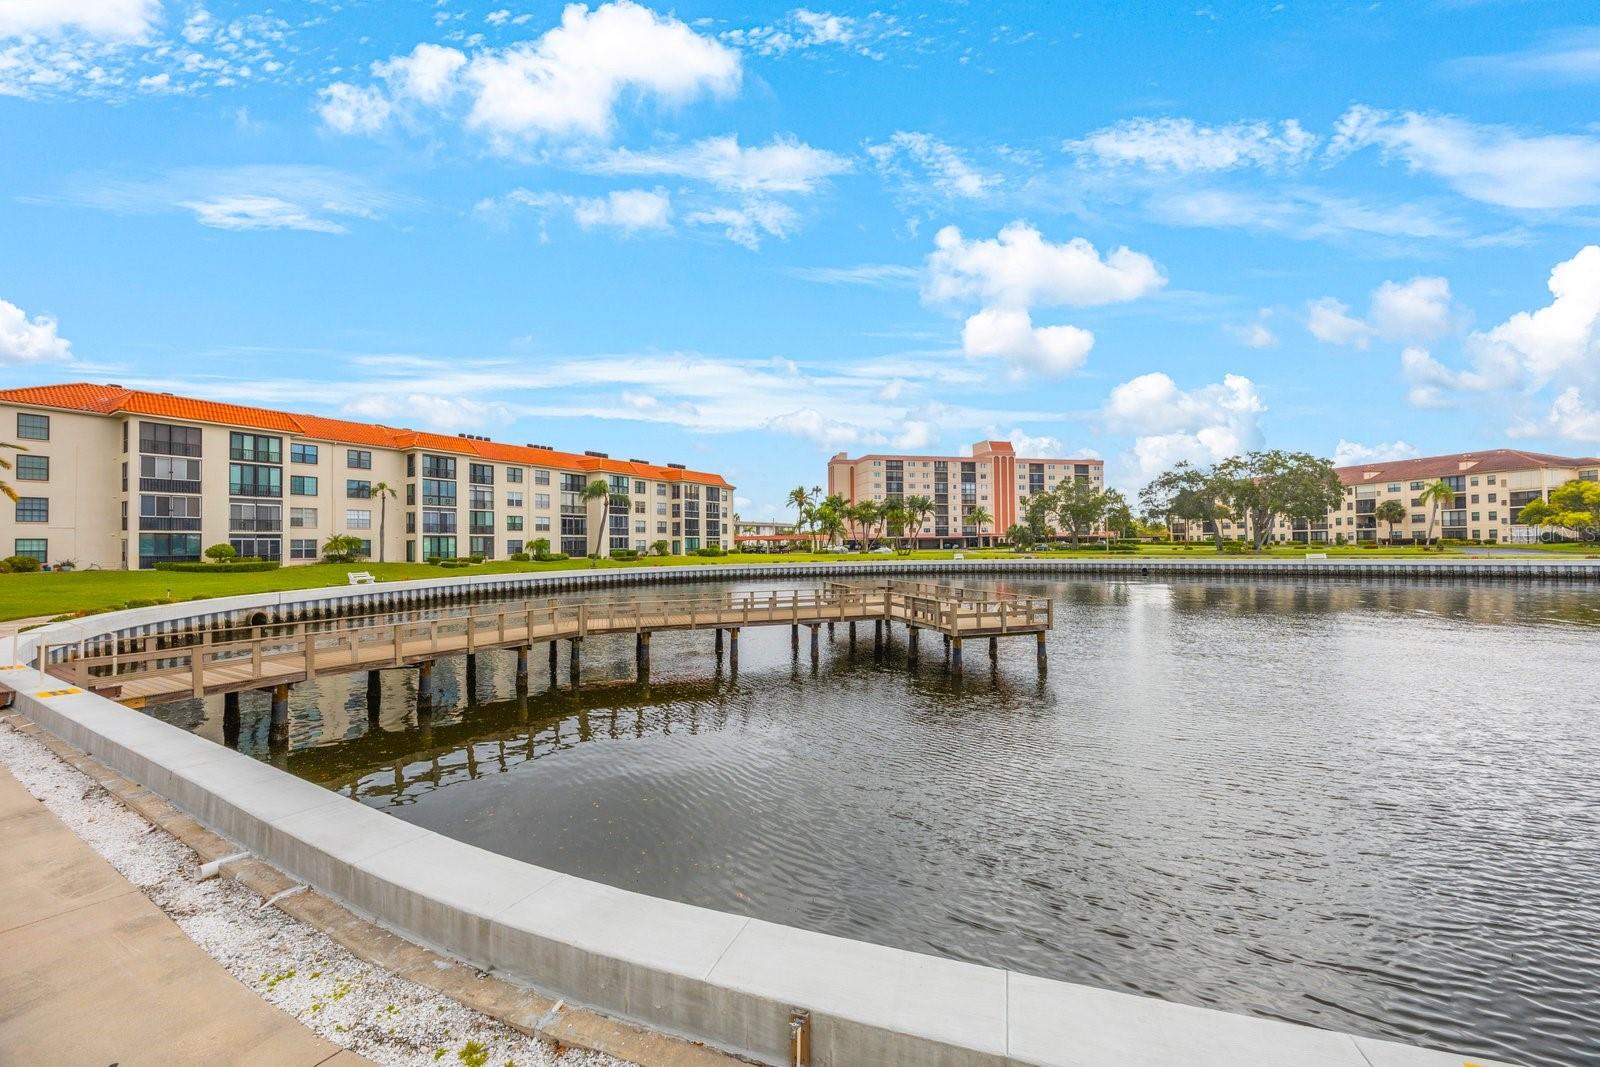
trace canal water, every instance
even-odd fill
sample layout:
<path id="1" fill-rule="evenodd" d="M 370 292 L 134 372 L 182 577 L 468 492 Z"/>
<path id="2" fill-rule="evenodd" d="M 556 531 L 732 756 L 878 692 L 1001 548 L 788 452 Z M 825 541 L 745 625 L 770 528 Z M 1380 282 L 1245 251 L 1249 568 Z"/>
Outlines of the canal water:
<path id="1" fill-rule="evenodd" d="M 543 646 L 533 651 L 531 693 L 517 697 L 511 653 L 481 654 L 470 682 L 458 657 L 435 669 L 436 710 L 418 720 L 412 671 L 387 671 L 375 722 L 369 722 L 364 675 L 333 677 L 294 692 L 290 749 L 269 751 L 266 697 L 246 694 L 237 742 L 243 750 L 398 817 L 509 856 L 634 890 L 829 933 L 1163 999 L 1539 1064 L 1595 1063 L 1600 1056 L 1600 711 L 1594 699 L 1600 636 L 1600 594 L 1575 587 L 1335 582 L 1027 580 L 987 584 L 1057 599 L 1046 677 L 1037 671 L 1032 638 L 1002 641 L 993 663 L 983 642 L 967 642 L 963 676 L 948 674 L 936 635 L 911 666 L 899 628 L 878 657 L 867 625 L 852 648 L 841 623 L 812 662 L 804 630 L 796 653 L 786 626 L 745 631 L 736 675 L 705 632 L 656 635 L 650 685 L 636 684 L 631 638 L 586 641 L 582 687 L 570 690 L 564 651 L 554 688 Z M 152 708 L 159 717 L 224 741 L 221 698 Z"/>

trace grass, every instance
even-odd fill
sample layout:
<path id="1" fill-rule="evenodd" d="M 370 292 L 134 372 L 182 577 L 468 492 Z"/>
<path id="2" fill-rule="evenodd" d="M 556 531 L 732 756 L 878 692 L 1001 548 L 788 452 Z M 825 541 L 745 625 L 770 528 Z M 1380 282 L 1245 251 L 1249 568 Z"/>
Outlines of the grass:
<path id="1" fill-rule="evenodd" d="M 597 568 L 610 569 L 697 565 L 732 565 L 789 562 L 874 562 L 898 558 L 934 560 L 953 558 L 953 550 L 922 550 L 905 557 L 884 555 L 796 552 L 764 554 L 733 554 L 721 557 L 678 556 L 627 562 L 579 559 L 545 563 L 492 562 L 456 569 L 405 563 L 315 564 L 254 573 L 209 574 L 156 571 L 90 571 L 0 575 L 0 620 L 96 612 L 124 607 L 129 600 L 186 600 L 262 592 L 346 585 L 349 571 L 368 570 L 380 581 Z M 1365 549 L 1329 546 L 1316 548 L 1332 557 L 1390 558 L 1399 557 L 1451 558 L 1463 555 L 1448 549 L 1441 553 L 1408 547 Z M 1219 558 L 1209 543 L 1189 546 L 1146 545 L 1137 553 L 1109 554 L 1145 558 Z M 1307 548 L 1300 544 L 1293 547 L 1274 546 L 1259 555 L 1219 557 L 1302 559 Z M 1083 549 L 1035 554 L 1040 558 L 1107 558 L 1104 549 Z M 1007 549 L 965 549 L 964 558 L 1018 558 L 1016 553 Z M 1567 548 L 1593 550 L 1591 546 L 1549 546 L 1564 555 Z"/>

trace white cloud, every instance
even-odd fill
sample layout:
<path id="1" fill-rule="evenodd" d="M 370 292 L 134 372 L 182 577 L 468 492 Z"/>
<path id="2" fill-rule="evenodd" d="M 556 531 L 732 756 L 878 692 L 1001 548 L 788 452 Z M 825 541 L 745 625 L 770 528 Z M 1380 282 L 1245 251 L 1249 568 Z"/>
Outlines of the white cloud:
<path id="1" fill-rule="evenodd" d="M 1134 300 L 1161 288 L 1167 281 L 1152 259 L 1122 246 L 1102 258 L 1090 242 L 1080 237 L 1056 245 L 1045 240 L 1038 229 L 1021 220 L 1006 225 L 995 239 L 965 239 L 954 225 L 941 229 L 935 237 L 936 250 L 928 259 L 928 277 L 923 291 L 928 299 L 942 302 L 968 299 L 1011 307 L 1058 306 L 1087 307 Z"/>
<path id="2" fill-rule="evenodd" d="M 1271 318 L 1273 311 L 1269 308 L 1264 308 L 1259 311 L 1255 320 L 1248 323 L 1228 325 L 1224 327 L 1225 331 L 1241 344 L 1254 349 L 1265 349 L 1277 346 L 1278 338 L 1268 325 L 1267 320 Z"/>
<path id="3" fill-rule="evenodd" d="M 671 15 L 661 15 L 630 0 L 613 0 L 592 10 L 576 2 L 563 9 L 560 24 L 533 41 L 467 54 L 453 48 L 420 43 L 411 53 L 373 64 L 372 72 L 385 83 L 362 88 L 340 81 L 323 89 L 323 116 L 331 128 L 345 133 L 369 133 L 382 127 L 399 103 L 444 109 L 461 92 L 469 98 L 466 125 L 484 133 L 498 149 L 511 150 L 527 142 L 545 139 L 604 139 L 611 135 L 622 99 L 651 98 L 668 106 L 681 106 L 703 96 L 731 96 L 738 90 L 743 72 L 739 53 L 699 33 Z"/>
<path id="4" fill-rule="evenodd" d="M 1446 334 L 1451 328 L 1451 293 L 1447 279 L 1435 276 L 1417 276 L 1404 283 L 1385 281 L 1373 292 L 1369 317 L 1372 327 L 1380 336 L 1393 340 L 1431 340 Z"/>
<path id="5" fill-rule="evenodd" d="M 380 88 L 373 86 L 359 87 L 346 83 L 335 83 L 320 90 L 321 101 L 317 112 L 328 127 L 340 133 L 351 134 L 375 133 L 386 125 L 393 110 L 393 104 Z"/>
<path id="6" fill-rule="evenodd" d="M 1412 346 L 1403 350 L 1401 356 L 1402 377 L 1408 384 L 1408 402 L 1413 406 L 1423 408 L 1444 408 L 1452 405 L 1451 391 L 1474 386 L 1466 376 L 1452 372 L 1432 356 L 1427 349 Z"/>
<path id="7" fill-rule="evenodd" d="M 785 238 L 798 226 L 799 216 L 794 209 L 778 201 L 759 198 L 751 198 L 738 205 L 723 205 L 690 212 L 684 218 L 693 225 L 706 226 L 720 229 L 729 240 L 751 250 L 758 248 L 765 237 Z"/>
<path id="8" fill-rule="evenodd" d="M 942 196 L 948 198 L 982 199 L 999 184 L 999 176 L 985 174 L 973 167 L 950 145 L 927 133 L 898 131 L 883 143 L 868 145 L 866 150 L 882 175 L 909 182 L 910 176 L 901 160 L 911 160 L 926 176 L 926 183 Z"/>
<path id="9" fill-rule="evenodd" d="M 789 273 L 805 280 L 826 284 L 858 285 L 887 288 L 916 286 L 921 280 L 924 272 L 917 268 L 898 264 L 870 263 L 846 267 L 802 267 L 792 268 Z"/>
<path id="10" fill-rule="evenodd" d="M 1386 443 L 1367 445 L 1349 441 L 1342 438 L 1338 441 L 1331 460 L 1335 466 L 1352 466 L 1374 462 L 1410 458 L 1420 455 L 1417 448 L 1402 440 Z"/>
<path id="11" fill-rule="evenodd" d="M 1223 381 L 1185 392 L 1167 375 L 1159 372 L 1142 375 L 1113 388 L 1101 412 L 1102 421 L 1108 429 L 1136 434 L 1130 457 L 1135 475 L 1146 480 L 1181 460 L 1210 464 L 1260 445 L 1259 415 L 1266 410 L 1251 379 L 1229 373 Z"/>
<path id="12" fill-rule="evenodd" d="M 1555 34 L 1528 49 L 1496 55 L 1469 57 L 1448 63 L 1446 67 L 1466 77 L 1480 79 L 1486 75 L 1509 81 L 1548 81 L 1573 84 L 1600 81 L 1600 28 L 1588 27 Z"/>
<path id="13" fill-rule="evenodd" d="M 1348 110 L 1339 120 L 1327 153 L 1332 160 L 1369 146 L 1379 147 L 1385 155 L 1400 158 L 1412 170 L 1434 175 L 1470 199 L 1513 209 L 1554 210 L 1600 204 L 1600 137 L 1580 134 L 1527 135 L 1505 126 L 1475 124 L 1457 117 L 1408 112 L 1394 112 L 1357 105 Z"/>
<path id="14" fill-rule="evenodd" d="M 644 230 L 670 229 L 672 213 L 670 197 L 662 190 L 633 189 L 612 191 L 604 198 L 580 199 L 574 204 L 574 217 L 582 227 L 606 226 L 632 233 Z"/>
<path id="15" fill-rule="evenodd" d="M 272 229 L 289 229 L 338 234 L 346 233 L 347 229 L 340 223 L 316 216 L 299 205 L 271 196 L 234 195 L 218 197 L 203 201 L 186 201 L 179 205 L 192 210 L 200 224 L 215 228 L 235 230 Z"/>
<path id="16" fill-rule="evenodd" d="M 1048 375 L 1059 375 L 1073 371 L 1082 366 L 1095 340 L 1093 332 L 1070 325 L 1034 327 L 1026 309 L 998 306 L 984 308 L 967 319 L 962 331 L 962 348 L 968 356 L 978 358 L 1000 358 L 1010 363 L 1016 372 L 1033 371 Z"/>
<path id="17" fill-rule="evenodd" d="M 55 35 L 74 30 L 96 38 L 143 40 L 162 11 L 160 0 L 3 0 L 0 4 L 0 38 L 30 34 Z"/>
<path id="18" fill-rule="evenodd" d="M 514 417 L 511 409 L 503 404 L 481 402 L 458 396 L 449 396 L 427 391 L 405 393 L 382 393 L 362 395 L 344 405 L 341 412 L 349 416 L 403 426 L 421 426 L 444 432 L 463 430 L 480 430 L 488 426 L 509 423 Z"/>
<path id="19" fill-rule="evenodd" d="M 1038 306 L 1093 306 L 1136 299 L 1165 285 L 1165 279 L 1151 258 L 1123 247 L 1102 258 L 1092 244 L 1079 237 L 1062 244 L 1051 244 L 1033 227 L 1019 220 L 1004 227 L 996 239 L 965 240 L 955 226 L 944 227 L 935 237 L 935 251 L 929 256 L 922 296 L 930 302 L 976 301 L 982 308 L 967 319 L 962 332 L 963 351 L 972 358 L 1001 358 L 1009 363 L 1015 375 L 1030 372 L 1060 374 L 1080 368 L 1095 340 L 1091 331 L 1068 325 L 1034 326 L 1029 309 Z"/>
<path id="20" fill-rule="evenodd" d="M 935 423 L 919 419 L 911 419 L 900 423 L 900 432 L 893 439 L 893 445 L 898 448 L 910 451 L 929 448 L 938 442 L 939 436 Z"/>
<path id="21" fill-rule="evenodd" d="M 1589 245 L 1552 270 L 1548 283 L 1553 298 L 1550 304 L 1531 312 L 1519 312 L 1492 329 L 1469 339 L 1468 347 L 1480 364 L 1498 367 L 1514 362 L 1536 389 L 1554 380 L 1579 376 L 1591 380 L 1600 376 L 1600 245 Z"/>
<path id="22" fill-rule="evenodd" d="M 850 171 L 852 164 L 847 158 L 807 145 L 792 137 L 775 137 L 765 146 L 742 147 L 734 135 L 707 138 L 682 148 L 648 151 L 614 150 L 584 165 L 588 170 L 608 174 L 685 176 L 723 189 L 743 193 L 811 193 L 825 179 Z"/>
<path id="23" fill-rule="evenodd" d="M 1186 118 L 1135 118 L 1098 130 L 1081 139 L 1068 141 L 1062 147 L 1079 158 L 1113 166 L 1132 165 L 1181 173 L 1221 171 L 1250 166 L 1271 170 L 1303 164 L 1312 156 L 1318 140 L 1294 119 L 1275 124 L 1261 121 L 1239 122 L 1218 126 L 1205 126 Z"/>
<path id="24" fill-rule="evenodd" d="M 765 425 L 766 429 L 800 437 L 828 448 L 841 448 L 859 441 L 862 435 L 858 428 L 826 417 L 814 408 L 803 408 L 772 417 Z"/>
<path id="25" fill-rule="evenodd" d="M 1331 296 L 1308 302 L 1306 325 L 1314 337 L 1325 343 L 1343 346 L 1353 346 L 1364 351 L 1369 345 L 1373 330 L 1367 323 L 1348 314 L 1349 307 Z"/>
<path id="26" fill-rule="evenodd" d="M 42 314 L 36 315 L 30 320 L 24 310 L 0 298 L 0 364 L 38 363 L 71 360 L 70 342 L 59 334 L 56 319 Z"/>
<path id="27" fill-rule="evenodd" d="M 783 56 L 824 47 L 842 48 L 871 59 L 883 59 L 883 54 L 874 48 L 875 44 L 899 33 L 894 17 L 878 11 L 858 17 L 799 8 L 773 23 L 729 30 L 721 34 L 722 40 L 764 56 Z"/>
<path id="28" fill-rule="evenodd" d="M 1019 457 L 1028 458 L 1066 457 L 1066 449 L 1061 439 L 1048 435 L 1032 435 L 1019 428 L 1014 428 L 1002 435 L 998 435 L 991 433 L 991 437 L 998 436 L 1010 442 Z M 1080 449 L 1076 451 L 1077 456 L 1085 458 L 1095 458 L 1092 451 Z"/>
<path id="29" fill-rule="evenodd" d="M 1570 386 L 1555 397 L 1547 414 L 1541 422 L 1515 425 L 1509 431 L 1512 437 L 1538 436 L 1547 434 L 1567 440 L 1589 444 L 1600 443 L 1600 409 L 1587 405 L 1578 386 Z"/>
<path id="30" fill-rule="evenodd" d="M 414 100 L 422 104 L 437 106 L 448 100 L 459 88 L 457 75 L 467 61 L 465 55 L 457 49 L 420 42 L 410 54 L 373 64 L 373 73 L 386 80 L 395 96 Z"/>
<path id="31" fill-rule="evenodd" d="M 560 24 L 533 43 L 474 56 L 464 73 L 474 96 L 468 124 L 499 138 L 576 137 L 601 138 L 610 135 L 618 102 L 625 93 L 658 97 L 663 103 L 681 105 L 705 94 L 728 97 L 738 90 L 742 73 L 739 53 L 695 32 L 677 18 L 660 15 L 629 0 L 614 0 L 591 11 L 576 3 L 565 7 Z"/>

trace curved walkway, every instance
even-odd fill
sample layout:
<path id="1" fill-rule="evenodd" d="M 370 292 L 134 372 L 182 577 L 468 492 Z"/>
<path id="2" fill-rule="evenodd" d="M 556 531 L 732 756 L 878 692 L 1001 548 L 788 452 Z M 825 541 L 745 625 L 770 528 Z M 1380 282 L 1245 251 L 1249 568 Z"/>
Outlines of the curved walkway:
<path id="1" fill-rule="evenodd" d="M 8 771 L 0 772 L 0 911 L 0 1061 L 17 1063 L 228 1064 L 297 1067 L 357 1067 L 369 1061 L 311 1033 L 291 1016 L 260 999 L 194 943 L 162 911 L 21 786 Z"/>

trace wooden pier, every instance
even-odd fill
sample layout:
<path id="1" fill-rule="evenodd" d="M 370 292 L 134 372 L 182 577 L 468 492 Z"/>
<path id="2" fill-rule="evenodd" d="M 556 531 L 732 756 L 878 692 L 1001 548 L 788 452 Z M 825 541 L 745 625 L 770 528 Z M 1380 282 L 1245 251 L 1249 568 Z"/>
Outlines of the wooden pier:
<path id="1" fill-rule="evenodd" d="M 548 642 L 553 678 L 559 642 L 568 641 L 570 678 L 578 680 L 583 640 L 595 636 L 634 634 L 640 678 L 648 678 L 651 634 L 675 630 L 716 630 L 716 653 L 722 653 L 725 636 L 731 666 L 737 667 L 739 633 L 750 626 L 789 625 L 798 650 L 800 626 L 809 628 L 812 657 L 818 655 L 818 628 L 829 623 L 874 623 L 875 644 L 881 645 L 890 624 L 902 623 L 914 658 L 920 630 L 936 632 L 948 642 L 953 670 L 960 671 L 962 640 L 988 637 L 993 651 L 1000 637 L 1035 635 L 1040 668 L 1045 664 L 1044 635 L 1054 623 L 1050 599 L 917 583 L 890 582 L 867 585 L 829 583 L 815 589 L 717 593 L 678 598 L 581 601 L 541 600 L 435 609 L 420 619 L 415 611 L 356 615 L 323 620 L 200 629 L 37 649 L 39 667 L 57 677 L 132 706 L 264 688 L 273 692 L 274 714 L 287 703 L 288 686 L 322 675 L 407 667 L 419 670 L 419 700 L 430 699 L 432 664 L 440 658 L 498 649 L 516 650 L 518 684 L 526 684 L 529 649 Z"/>

